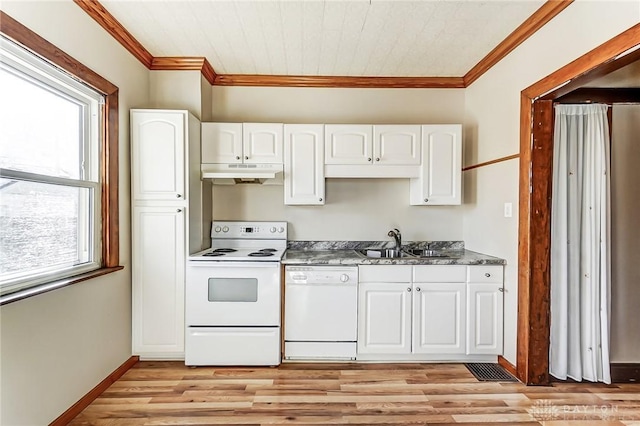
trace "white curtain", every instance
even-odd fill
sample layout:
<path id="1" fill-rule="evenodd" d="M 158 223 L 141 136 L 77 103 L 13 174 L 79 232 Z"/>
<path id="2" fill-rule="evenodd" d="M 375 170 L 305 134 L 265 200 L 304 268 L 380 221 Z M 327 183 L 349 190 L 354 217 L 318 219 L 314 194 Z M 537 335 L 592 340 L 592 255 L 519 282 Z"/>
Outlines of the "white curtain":
<path id="1" fill-rule="evenodd" d="M 555 112 L 551 236 L 551 321 L 550 374 L 559 379 L 589 380 L 610 383 L 609 345 L 610 291 L 610 249 L 609 130 L 606 105 L 592 104 L 588 105 L 555 105 Z"/>

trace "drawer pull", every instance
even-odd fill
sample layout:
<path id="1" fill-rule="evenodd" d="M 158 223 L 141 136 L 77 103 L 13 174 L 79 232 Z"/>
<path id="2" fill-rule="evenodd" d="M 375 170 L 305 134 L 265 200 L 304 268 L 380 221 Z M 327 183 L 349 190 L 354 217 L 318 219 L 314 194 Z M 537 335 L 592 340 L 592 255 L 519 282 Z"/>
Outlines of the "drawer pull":
<path id="1" fill-rule="evenodd" d="M 411 288 L 407 288 L 407 291 L 410 292 L 412 291 Z"/>
<path id="2" fill-rule="evenodd" d="M 488 273 L 483 274 L 486 276 L 484 277 L 491 277 L 491 275 L 492 274 Z"/>
<path id="3" fill-rule="evenodd" d="M 419 288 L 418 286 L 416 289 L 417 292 L 420 292 L 421 290 L 420 286 Z"/>

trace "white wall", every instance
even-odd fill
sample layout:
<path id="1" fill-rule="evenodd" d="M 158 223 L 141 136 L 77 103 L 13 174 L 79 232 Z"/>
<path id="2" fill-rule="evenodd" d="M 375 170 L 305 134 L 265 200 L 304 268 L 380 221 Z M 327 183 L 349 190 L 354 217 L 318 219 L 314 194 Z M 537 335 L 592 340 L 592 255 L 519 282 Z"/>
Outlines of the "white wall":
<path id="1" fill-rule="evenodd" d="M 638 2 L 622 1 L 595 1 L 577 0 L 465 90 L 465 160 L 467 165 L 490 160 L 519 152 L 519 128 L 520 92 L 527 87 L 639 22 L 640 18 L 640 6 Z M 517 159 L 481 168 L 473 172 L 466 172 L 464 182 L 468 188 L 475 188 L 477 196 L 472 202 L 465 204 L 463 239 L 469 249 L 488 253 L 505 258 L 508 263 L 505 273 L 505 358 L 515 364 L 516 360 L 517 303 L 517 217 L 507 221 L 501 215 L 504 202 L 513 202 L 515 215 L 518 202 L 518 174 Z"/>
<path id="2" fill-rule="evenodd" d="M 131 356 L 130 198 L 129 155 L 129 108 L 148 107 L 149 97 L 149 72 L 71 0 L 58 1 L 2 1 L 2 10 L 119 87 L 119 143 L 120 263 L 126 268 L 121 271 L 3 306 L 0 310 L 1 334 L 0 425 L 37 425 L 48 424 L 77 401 L 127 359 Z"/>
<path id="3" fill-rule="evenodd" d="M 612 121 L 612 146 L 611 203 L 612 246 L 611 261 L 612 270 L 611 313 L 611 362 L 636 363 L 640 362 L 640 338 L 638 338 L 638 326 L 640 322 L 640 268 L 638 261 L 638 253 L 640 253 L 640 228 L 638 224 L 638 213 L 640 209 L 640 169 L 637 164 L 640 157 L 640 145 L 637 140 L 640 133 L 640 105 L 614 105 Z"/>
<path id="4" fill-rule="evenodd" d="M 462 235 L 462 207 L 422 207 L 409 205 L 409 179 L 326 179 L 326 206 L 283 206 L 283 186 L 236 185 L 232 187 L 214 186 L 214 200 L 213 217 L 218 220 L 226 219 L 245 220 L 286 220 L 290 222 L 291 240 L 387 240 L 386 233 L 391 227 L 397 227 L 402 231 L 404 239 L 459 240 Z M 213 106 L 212 121 L 310 123 L 354 123 L 393 124 L 426 123 L 443 124 L 462 123 L 464 111 L 464 89 L 374 89 L 217 87 L 212 88 Z"/>
<path id="5" fill-rule="evenodd" d="M 201 92 L 202 88 L 200 71 L 168 71 L 156 70 L 150 72 L 150 103 L 149 108 L 168 109 L 181 109 L 188 110 L 200 119 L 202 111 Z"/>

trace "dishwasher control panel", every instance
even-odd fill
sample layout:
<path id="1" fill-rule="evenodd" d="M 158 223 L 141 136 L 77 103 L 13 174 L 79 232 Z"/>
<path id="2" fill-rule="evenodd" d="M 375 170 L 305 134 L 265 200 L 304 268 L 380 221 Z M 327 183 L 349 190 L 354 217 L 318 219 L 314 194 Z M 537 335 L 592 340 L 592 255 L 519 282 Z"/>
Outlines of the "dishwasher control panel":
<path id="1" fill-rule="evenodd" d="M 356 285 L 358 281 L 358 271 L 357 267 L 323 266 L 287 266 L 285 270 L 286 272 L 285 282 L 299 284 L 349 284 Z"/>

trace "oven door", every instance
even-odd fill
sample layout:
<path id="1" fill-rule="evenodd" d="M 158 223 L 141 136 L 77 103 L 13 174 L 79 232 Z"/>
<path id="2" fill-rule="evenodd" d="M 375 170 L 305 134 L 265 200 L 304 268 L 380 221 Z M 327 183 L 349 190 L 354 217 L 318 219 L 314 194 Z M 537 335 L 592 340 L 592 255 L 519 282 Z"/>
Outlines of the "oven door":
<path id="1" fill-rule="evenodd" d="M 280 326 L 280 264 L 275 262 L 242 262 L 190 261 L 187 266 L 186 293 L 186 326 Z"/>

